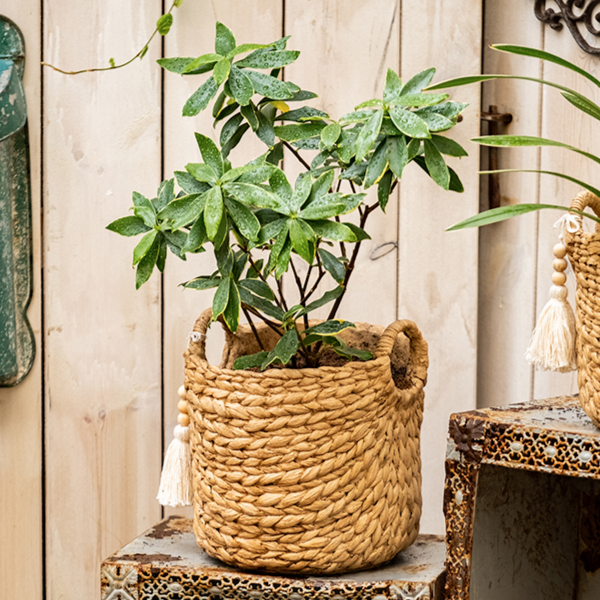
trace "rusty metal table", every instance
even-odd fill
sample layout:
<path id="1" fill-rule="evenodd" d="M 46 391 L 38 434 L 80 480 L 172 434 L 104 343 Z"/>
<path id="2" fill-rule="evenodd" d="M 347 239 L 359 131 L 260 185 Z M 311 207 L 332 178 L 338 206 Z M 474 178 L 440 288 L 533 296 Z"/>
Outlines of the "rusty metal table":
<path id="1" fill-rule="evenodd" d="M 168 517 L 101 564 L 101 600 L 375 600 L 439 600 L 443 599 L 445 543 L 442 536 L 420 535 L 412 546 L 378 569 L 346 575 L 322 576 L 277 576 L 239 571 L 209 557 L 196 544 L 190 520 L 179 517 Z"/>
<path id="2" fill-rule="evenodd" d="M 600 598 L 600 433 L 581 409 L 576 397 L 561 397 L 493 409 L 476 410 L 452 415 L 450 419 L 444 502 L 446 520 L 447 562 L 446 600 L 562 600 L 568 598 L 587 600 Z"/>

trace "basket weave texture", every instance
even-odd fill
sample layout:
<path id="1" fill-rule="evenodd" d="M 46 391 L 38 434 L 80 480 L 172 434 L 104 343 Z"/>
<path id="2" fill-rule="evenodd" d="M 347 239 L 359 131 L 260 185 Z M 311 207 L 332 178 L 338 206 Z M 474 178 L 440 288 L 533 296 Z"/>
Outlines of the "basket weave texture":
<path id="1" fill-rule="evenodd" d="M 374 360 L 348 362 L 344 366 L 295 369 L 271 369 L 264 372 L 238 371 L 208 364 L 205 353 L 205 335 L 211 316 L 210 309 L 202 314 L 193 328 L 202 336 L 185 351 L 185 385 L 191 420 L 191 442 L 194 476 L 194 528 L 199 546 L 210 555 L 236 567 L 266 571 L 321 574 L 346 572 L 370 568 L 388 560 L 412 543 L 418 534 L 421 504 L 420 430 L 428 362 L 427 346 L 414 322 L 404 320 L 395 322 L 377 336 Z M 409 360 L 403 377 L 392 378 L 390 355 L 402 340 L 404 332 L 410 341 Z M 225 364 L 232 363 L 231 349 L 239 339 L 249 338 L 249 329 L 241 327 L 235 335 L 226 332 Z"/>
<path id="2" fill-rule="evenodd" d="M 597 428 L 600 428 L 600 224 L 596 224 L 595 233 L 586 233 L 580 228 L 575 232 L 567 232 L 566 237 L 567 251 L 577 280 L 576 301 L 577 350 L 578 382 L 579 396 L 582 407 Z M 584 191 L 577 195 L 570 207 L 582 211 L 589 206 L 600 218 L 600 198 L 588 191 Z"/>

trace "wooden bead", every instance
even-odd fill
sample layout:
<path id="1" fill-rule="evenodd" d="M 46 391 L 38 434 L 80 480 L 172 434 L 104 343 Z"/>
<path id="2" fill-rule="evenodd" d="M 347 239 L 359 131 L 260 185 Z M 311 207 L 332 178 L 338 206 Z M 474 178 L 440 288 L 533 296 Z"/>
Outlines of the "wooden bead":
<path id="1" fill-rule="evenodd" d="M 559 243 L 553 247 L 553 253 L 556 258 L 563 258 L 565 257 L 567 252 L 565 244 Z"/>
<path id="2" fill-rule="evenodd" d="M 188 402 L 182 399 L 178 401 L 178 409 L 180 413 L 187 414 L 188 412 Z"/>
<path id="3" fill-rule="evenodd" d="M 559 272 L 555 272 L 552 276 L 552 281 L 554 285 L 561 286 L 565 284 L 567 279 L 565 273 Z"/>
<path id="4" fill-rule="evenodd" d="M 190 422 L 190 417 L 186 414 L 182 414 L 182 413 L 178 415 L 178 424 L 184 427 L 188 426 Z"/>
<path id="5" fill-rule="evenodd" d="M 558 272 L 562 272 L 565 271 L 568 265 L 566 259 L 562 258 L 556 258 L 553 262 L 553 266 L 554 270 Z"/>
<path id="6" fill-rule="evenodd" d="M 178 394 L 180 398 L 185 399 L 186 397 L 186 391 L 184 385 L 180 386 L 178 390 Z"/>

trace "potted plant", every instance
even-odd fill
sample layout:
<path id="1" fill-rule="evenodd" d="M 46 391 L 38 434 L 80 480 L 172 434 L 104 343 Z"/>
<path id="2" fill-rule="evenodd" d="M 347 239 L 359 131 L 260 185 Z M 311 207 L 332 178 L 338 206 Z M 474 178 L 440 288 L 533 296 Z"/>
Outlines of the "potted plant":
<path id="1" fill-rule="evenodd" d="M 465 156 L 465 150 L 442 133 L 454 127 L 466 104 L 448 101 L 447 93 L 422 93 L 436 71 L 429 68 L 403 83 L 394 71 L 388 70 L 382 98 L 367 100 L 337 120 L 322 111 L 302 103 L 317 96 L 280 77 L 283 68 L 297 59 L 300 52 L 287 49 L 288 37 L 270 44 L 237 44 L 231 30 L 217 22 L 215 52 L 194 58 L 171 58 L 158 60 L 165 69 L 183 75 L 210 74 L 182 108 L 185 116 L 197 115 L 214 99 L 212 113 L 219 130 L 220 147 L 205 134 L 195 133 L 202 161 L 190 164 L 160 185 L 155 199 L 133 192 L 133 214 L 114 221 L 107 228 L 125 236 L 144 235 L 133 251 L 138 289 L 156 269 L 163 271 L 168 249 L 179 258 L 211 249 L 217 269 L 190 279 L 183 286 L 195 290 L 214 290 L 211 309 L 204 311 L 196 323 L 186 355 L 185 378 L 176 437 L 166 456 L 159 498 L 164 503 L 180 506 L 194 497 L 194 525 L 199 545 L 213 556 L 240 567 L 282 571 L 328 573 L 368 568 L 387 560 L 412 543 L 417 535 L 421 506 L 419 436 L 427 368 L 427 347 L 414 323 L 400 320 L 385 329 L 336 318 L 363 241 L 370 238 L 365 229 L 370 213 L 385 207 L 407 164 L 415 161 L 443 190 L 463 191 L 458 175 L 445 164 L 444 155 Z M 217 319 L 226 329 L 226 346 L 221 367 L 208 364 L 205 354 L 206 328 Z M 250 130 L 265 144 L 265 153 L 243 165 L 233 166 L 228 155 Z M 293 186 L 281 168 L 284 149 L 305 168 Z M 310 320 L 312 312 L 325 305 L 330 309 L 325 321 Z M 365 190 L 377 186 L 377 201 L 368 205 Z M 194 475 L 187 475 L 190 441 Z"/>
<path id="2" fill-rule="evenodd" d="M 600 304 L 600 253 L 600 190 L 567 174 L 540 170 L 517 169 L 489 171 L 483 173 L 528 172 L 547 174 L 569 180 L 585 188 L 572 202 L 570 208 L 552 204 L 521 204 L 491 209 L 454 225 L 450 230 L 455 230 L 486 225 L 538 210 L 549 209 L 569 212 L 556 224 L 561 226 L 560 241 L 553 249 L 555 258 L 550 300 L 541 313 L 527 353 L 528 360 L 540 368 L 568 372 L 577 366 L 579 394 L 582 407 L 592 420 L 596 427 L 600 428 L 600 364 L 597 358 L 600 354 L 600 318 L 598 308 Z M 437 90 L 496 79 L 523 79 L 537 82 L 557 88 L 568 102 L 594 119 L 600 120 L 600 106 L 579 92 L 555 83 L 534 78 L 509 75 L 478 75 L 454 79 L 430 86 L 428 90 Z M 592 153 L 555 140 L 531 136 L 509 135 L 494 135 L 475 138 L 472 140 L 482 145 L 500 147 L 548 146 L 560 147 L 577 153 L 600 164 L 600 157 Z M 578 73 L 600 89 L 600 81 L 589 72 L 554 54 L 528 47 L 499 44 L 491 47 L 496 50 L 546 60 Z M 568 253 L 577 281 L 576 304 L 576 321 L 567 300 L 566 275 L 567 262 L 564 258 Z M 586 234 L 582 228 L 581 216 L 596 221 L 596 232 Z M 595 214 L 583 212 L 589 206 Z"/>

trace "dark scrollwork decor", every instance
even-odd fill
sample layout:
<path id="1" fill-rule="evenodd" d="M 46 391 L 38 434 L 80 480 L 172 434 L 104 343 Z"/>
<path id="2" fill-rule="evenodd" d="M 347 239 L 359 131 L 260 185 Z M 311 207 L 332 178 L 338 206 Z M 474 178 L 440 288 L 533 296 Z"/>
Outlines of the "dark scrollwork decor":
<path id="1" fill-rule="evenodd" d="M 561 19 L 565 22 L 576 42 L 585 52 L 595 55 L 600 55 L 600 47 L 595 47 L 589 44 L 583 36 L 578 24 L 582 22 L 588 32 L 595 36 L 600 36 L 600 13 L 597 9 L 600 5 L 600 0 L 551 0 L 559 9 L 546 8 L 546 0 L 535 0 L 534 11 L 537 18 L 545 24 L 549 24 L 552 29 L 559 31 L 564 27 Z"/>

